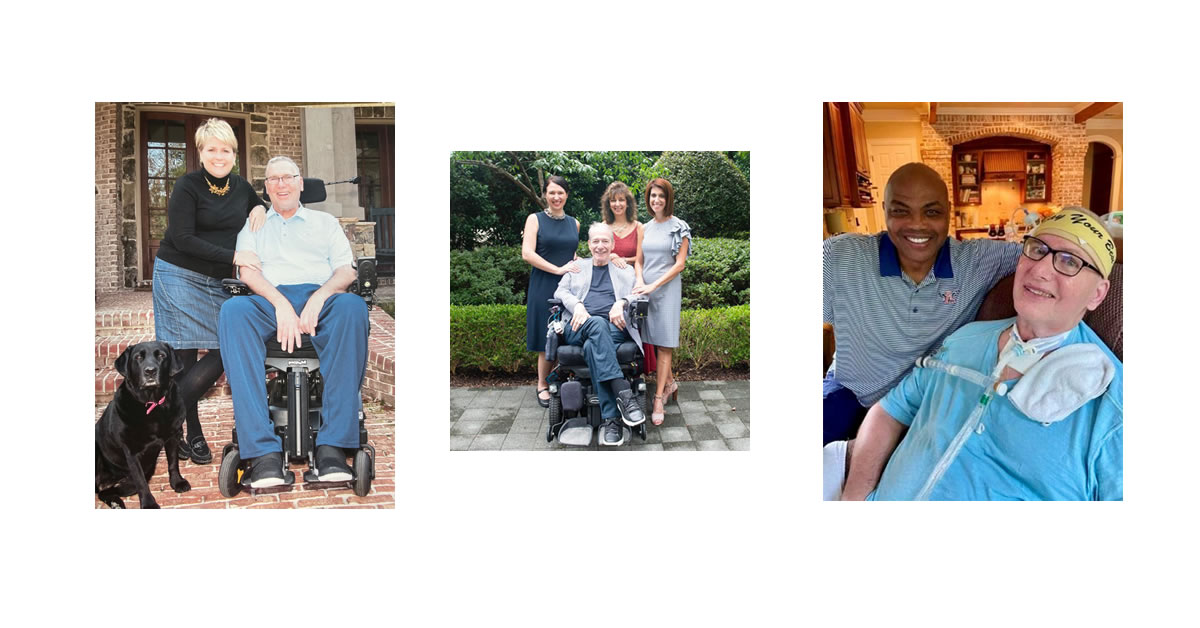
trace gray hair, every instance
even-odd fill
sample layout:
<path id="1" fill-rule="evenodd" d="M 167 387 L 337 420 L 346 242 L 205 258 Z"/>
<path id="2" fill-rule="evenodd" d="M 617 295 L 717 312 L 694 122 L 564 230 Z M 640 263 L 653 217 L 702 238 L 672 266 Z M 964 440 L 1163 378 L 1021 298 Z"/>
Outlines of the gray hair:
<path id="1" fill-rule="evenodd" d="M 591 239 L 593 231 L 599 228 L 601 228 L 609 232 L 610 240 L 615 238 L 615 234 L 610 225 L 604 222 L 595 222 L 590 225 L 588 233 L 589 240 Z"/>
<path id="2" fill-rule="evenodd" d="M 296 174 L 301 174 L 301 171 L 299 167 L 290 157 L 281 155 L 272 158 L 267 162 L 265 170 L 269 170 L 272 165 L 278 162 L 283 162 L 291 165 L 294 169 Z"/>

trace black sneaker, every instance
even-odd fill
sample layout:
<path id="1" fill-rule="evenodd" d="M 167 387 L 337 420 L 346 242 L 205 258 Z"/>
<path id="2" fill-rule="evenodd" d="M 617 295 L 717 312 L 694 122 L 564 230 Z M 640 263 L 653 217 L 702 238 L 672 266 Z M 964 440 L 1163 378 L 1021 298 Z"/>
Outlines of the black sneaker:
<path id="1" fill-rule="evenodd" d="M 605 420 L 601 427 L 601 444 L 607 446 L 621 446 L 624 442 L 624 428 L 618 420 L 614 418 Z"/>
<path id="2" fill-rule="evenodd" d="M 353 474 L 350 468 L 346 463 L 346 457 L 344 451 L 338 447 L 327 445 L 319 445 L 316 450 L 315 457 L 316 468 L 319 481 L 324 482 L 345 482 L 353 479 Z"/>
<path id="3" fill-rule="evenodd" d="M 190 458 L 193 463 L 198 464 L 207 464 L 212 462 L 213 456 L 202 434 L 191 437 L 191 441 L 181 441 L 179 445 L 177 455 L 180 460 L 186 460 Z"/>
<path id="4" fill-rule="evenodd" d="M 267 488 L 281 485 L 285 483 L 282 452 L 272 452 L 256 458 L 252 461 L 250 470 L 251 488 Z"/>
<path id="5" fill-rule="evenodd" d="M 625 424 L 631 427 L 644 423 L 646 418 L 632 390 L 627 388 L 616 393 L 618 408 L 621 414 L 622 419 Z"/>

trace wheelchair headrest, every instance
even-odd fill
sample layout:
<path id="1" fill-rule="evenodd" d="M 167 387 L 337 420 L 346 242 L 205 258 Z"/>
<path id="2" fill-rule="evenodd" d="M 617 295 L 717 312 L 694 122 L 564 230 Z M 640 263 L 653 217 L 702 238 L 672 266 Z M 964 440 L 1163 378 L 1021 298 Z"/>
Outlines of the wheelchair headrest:
<path id="1" fill-rule="evenodd" d="M 310 204 L 323 202 L 327 199 L 327 195 L 325 187 L 325 183 L 322 179 L 305 177 L 303 180 L 304 188 L 301 193 L 300 198 L 301 204 Z M 261 197 L 268 206 L 272 203 L 268 193 L 264 190 Z"/>

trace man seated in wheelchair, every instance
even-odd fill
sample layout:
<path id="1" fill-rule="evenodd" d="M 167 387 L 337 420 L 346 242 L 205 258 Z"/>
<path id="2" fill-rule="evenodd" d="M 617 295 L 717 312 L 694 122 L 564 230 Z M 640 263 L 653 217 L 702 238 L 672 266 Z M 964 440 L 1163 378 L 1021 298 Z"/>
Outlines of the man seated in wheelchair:
<path id="1" fill-rule="evenodd" d="M 359 414 L 361 407 L 360 388 L 364 378 L 367 357 L 368 309 L 363 298 L 345 291 L 356 279 L 350 244 L 335 216 L 303 207 L 300 202 L 303 183 L 298 166 L 288 157 L 276 157 L 267 162 L 265 186 L 273 202 L 263 226 L 257 233 L 244 228 L 237 238 L 237 250 L 255 253 L 260 265 L 240 267 L 240 277 L 255 294 L 227 300 L 220 311 L 219 329 L 224 367 L 232 392 L 236 427 L 241 458 L 250 462 L 250 487 L 262 488 L 284 484 L 285 463 L 281 439 L 275 433 L 268 412 L 264 368 L 267 340 L 276 339 L 288 354 L 301 346 L 301 334 L 308 334 L 319 358 L 324 388 L 321 428 L 316 437 L 315 467 L 320 482 L 339 482 L 353 479 L 344 450 L 360 447 Z"/>
<path id="2" fill-rule="evenodd" d="M 553 297 L 563 302 L 563 340 L 568 344 L 582 347 L 600 407 L 602 421 L 600 442 L 607 446 L 618 446 L 624 443 L 625 431 L 622 425 L 636 426 L 644 422 L 645 415 L 628 383 L 624 378 L 617 355 L 617 347 L 631 338 L 625 312 L 635 280 L 634 268 L 627 266 L 620 268 L 610 264 L 614 239 L 611 227 L 598 221 L 589 227 L 588 244 L 592 258 L 579 260 L 580 271 L 564 274 Z M 640 336 L 634 339 L 640 345 Z"/>
<path id="3" fill-rule="evenodd" d="M 825 499 L 854 500 L 938 499 L 943 500 L 1121 500 L 1123 496 L 1123 431 L 1122 364 L 1082 318 L 1105 299 L 1116 254 L 1113 240 L 1097 216 L 1081 208 L 1068 208 L 1047 219 L 1025 238 L 1012 289 L 1016 318 L 968 324 L 949 336 L 938 351 L 917 361 L 917 367 L 869 411 L 848 453 L 846 440 L 825 445 Z"/>

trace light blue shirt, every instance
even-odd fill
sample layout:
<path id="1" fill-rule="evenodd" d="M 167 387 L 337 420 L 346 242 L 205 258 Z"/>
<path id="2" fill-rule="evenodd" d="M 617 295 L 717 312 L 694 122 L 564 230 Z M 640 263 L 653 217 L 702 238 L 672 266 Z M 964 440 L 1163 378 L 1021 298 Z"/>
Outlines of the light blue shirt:
<path id="1" fill-rule="evenodd" d="M 1123 500 L 1123 435 L 1122 364 L 1087 325 L 1081 322 L 1068 334 L 1063 346 L 1084 342 L 1097 345 L 1114 364 L 1116 373 L 1105 393 L 1087 403 L 1063 420 L 1046 425 L 1026 417 L 1004 396 L 994 396 L 985 408 L 980 425 L 970 435 L 929 496 L 932 500 Z M 878 500 L 914 499 L 980 400 L 983 386 L 936 369 L 916 368 L 880 402 L 884 411 L 910 428 L 888 462 L 877 488 L 867 499 Z M 997 363 L 999 337 L 1016 319 L 967 324 L 945 340 L 938 359 L 990 374 Z M 1008 380 L 1009 390 L 1021 380 Z"/>
<path id="2" fill-rule="evenodd" d="M 264 277 L 273 285 L 324 284 L 338 267 L 352 265 L 353 256 L 349 242 L 338 220 L 329 214 L 300 206 L 290 219 L 285 219 L 272 208 L 267 213 L 263 227 L 256 232 L 251 232 L 247 224 L 238 235 L 236 249 L 255 252 L 261 261 Z"/>

